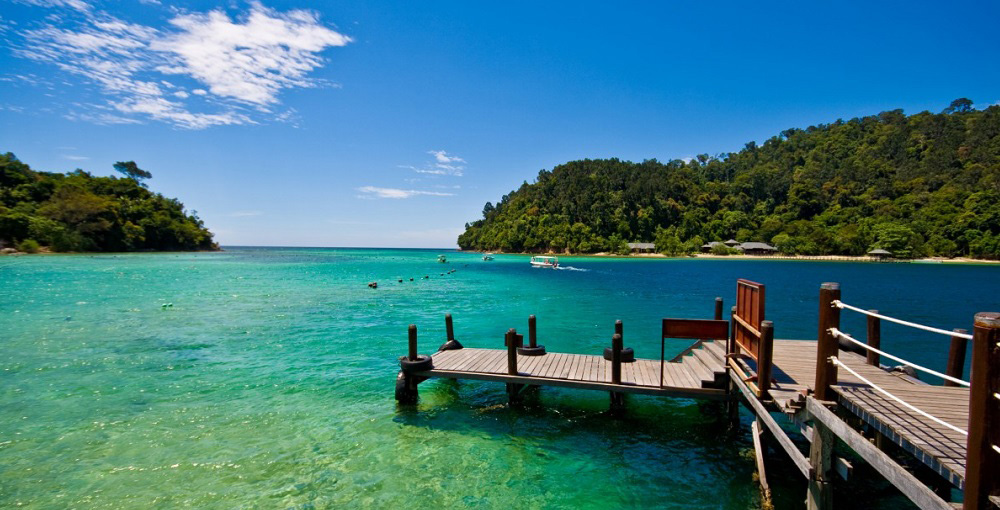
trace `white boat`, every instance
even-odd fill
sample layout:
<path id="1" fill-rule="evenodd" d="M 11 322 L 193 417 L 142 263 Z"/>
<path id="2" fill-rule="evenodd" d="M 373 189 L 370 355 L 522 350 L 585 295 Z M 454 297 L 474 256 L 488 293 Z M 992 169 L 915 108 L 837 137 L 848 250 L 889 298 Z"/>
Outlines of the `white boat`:
<path id="1" fill-rule="evenodd" d="M 530 261 L 532 267 L 557 269 L 559 265 L 558 258 L 553 256 L 533 256 Z"/>
<path id="2" fill-rule="evenodd" d="M 438 262 L 441 263 L 447 263 L 447 259 L 445 255 L 444 256 L 443 254 L 438 256 Z"/>
<path id="3" fill-rule="evenodd" d="M 492 253 L 484 253 L 482 257 L 482 260 L 486 261 L 490 261 L 494 260 L 494 257 Z"/>

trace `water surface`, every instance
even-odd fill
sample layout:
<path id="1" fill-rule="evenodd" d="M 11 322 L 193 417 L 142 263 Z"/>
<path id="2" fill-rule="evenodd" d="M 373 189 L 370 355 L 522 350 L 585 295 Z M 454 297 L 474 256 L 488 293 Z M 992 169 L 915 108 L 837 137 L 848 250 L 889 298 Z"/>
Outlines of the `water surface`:
<path id="1" fill-rule="evenodd" d="M 743 509 L 758 505 L 749 434 L 728 435 L 716 416 L 719 408 L 689 400 L 630 397 L 626 418 L 608 417 L 606 393 L 544 388 L 522 408 L 508 408 L 502 384 L 430 381 L 421 385 L 419 405 L 398 409 L 392 397 L 398 357 L 406 352 L 406 324 L 417 323 L 421 352 L 432 352 L 444 339 L 443 313 L 454 314 L 457 337 L 469 347 L 500 347 L 507 328 L 526 330 L 528 314 L 537 314 L 540 340 L 552 351 L 596 354 L 609 344 L 615 319 L 625 321 L 625 343 L 644 357 L 658 357 L 660 317 L 710 317 L 716 295 L 733 304 L 736 277 L 750 278 L 767 284 L 767 314 L 780 338 L 815 338 L 818 284 L 840 281 L 845 302 L 941 327 L 970 327 L 974 312 L 999 310 L 1000 267 L 783 261 L 562 258 L 562 263 L 582 270 L 553 271 L 529 268 L 526 257 L 500 255 L 486 263 L 477 254 L 448 253 L 449 264 L 436 263 L 437 251 L 356 249 L 231 249 L 223 253 L 0 257 L 0 506 L 110 508 L 187 507 L 208 508 L 444 507 L 583 508 L 631 507 Z M 883 348 L 943 371 L 948 339 L 883 323 Z M 857 483 L 838 490 L 838 508 L 868 507 L 856 495 L 878 499 L 884 509 L 904 502 L 882 483 Z M 778 508 L 800 508 L 805 488 L 777 454 L 772 455 Z M 843 330 L 863 337 L 864 321 L 845 312 Z M 667 350 L 676 353 L 687 345 L 673 340 Z"/>

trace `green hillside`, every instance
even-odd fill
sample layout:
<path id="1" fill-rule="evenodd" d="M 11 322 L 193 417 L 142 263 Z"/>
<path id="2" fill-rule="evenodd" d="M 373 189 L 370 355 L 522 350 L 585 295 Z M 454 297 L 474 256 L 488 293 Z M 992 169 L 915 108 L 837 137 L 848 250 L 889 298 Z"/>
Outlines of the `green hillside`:
<path id="1" fill-rule="evenodd" d="M 126 177 L 96 177 L 81 170 L 65 174 L 34 171 L 10 153 L 0 155 L 0 246 L 17 246 L 26 251 L 35 251 L 39 245 L 49 247 L 55 251 L 143 251 L 166 250 L 217 250 L 210 233 L 196 214 L 188 214 L 180 202 L 150 191 L 142 181 L 151 177 L 150 173 L 138 168 L 134 162 L 121 162 L 114 167 Z"/>
<path id="2" fill-rule="evenodd" d="M 784 253 L 861 255 L 874 248 L 885 248 L 900 256 L 965 256 L 1000 259 L 1000 105 L 976 111 L 968 99 L 958 99 L 940 114 L 925 112 L 907 116 L 901 110 L 783 132 L 758 145 L 751 141 L 738 153 L 699 156 L 687 162 L 679 160 L 662 163 L 652 159 L 636 163 L 616 159 L 573 161 L 539 173 L 535 183 L 526 183 L 483 210 L 483 218 L 469 224 L 457 240 L 463 249 L 517 252 L 622 252 L 629 241 L 657 242 L 657 250 L 674 254 L 692 251 L 705 242 L 730 239 L 770 242 Z"/>

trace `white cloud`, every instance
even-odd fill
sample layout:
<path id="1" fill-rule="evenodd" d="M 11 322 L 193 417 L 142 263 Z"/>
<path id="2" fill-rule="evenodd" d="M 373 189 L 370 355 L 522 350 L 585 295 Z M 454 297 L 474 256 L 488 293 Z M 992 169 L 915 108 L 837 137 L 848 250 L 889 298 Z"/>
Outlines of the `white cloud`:
<path id="1" fill-rule="evenodd" d="M 62 155 L 63 158 L 72 161 L 83 161 L 88 160 L 91 158 L 85 156 L 71 155 Z"/>
<path id="2" fill-rule="evenodd" d="M 446 175 L 459 177 L 463 176 L 465 167 L 465 160 L 457 156 L 449 155 L 445 150 L 432 150 L 427 152 L 433 156 L 434 160 L 426 163 L 420 167 L 409 165 L 400 165 L 400 168 L 407 168 L 422 174 L 444 176 Z"/>
<path id="3" fill-rule="evenodd" d="M 432 150 L 427 153 L 434 155 L 436 160 L 438 164 L 461 163 L 465 163 L 465 160 L 459 157 L 455 156 L 449 156 L 445 150 Z"/>
<path id="4" fill-rule="evenodd" d="M 429 196 L 452 196 L 455 194 L 449 193 L 415 190 L 408 190 L 392 188 L 385 188 L 370 186 L 365 186 L 357 189 L 364 194 L 358 198 L 371 198 L 375 197 L 380 198 L 403 199 L 410 198 L 414 196 L 424 195 Z"/>
<path id="5" fill-rule="evenodd" d="M 207 85 L 209 91 L 218 96 L 231 98 L 257 105 L 267 105 L 277 102 L 277 94 L 284 88 L 314 86 L 315 82 L 305 76 L 324 62 L 318 54 L 328 47 L 346 46 L 352 39 L 321 25 L 316 15 L 308 11 L 296 10 L 283 14 L 255 3 L 244 23 L 234 23 L 227 14 L 218 10 L 203 14 L 190 14 L 177 16 L 170 22 L 180 31 L 152 42 L 151 49 L 169 55 L 172 62 L 156 67 L 159 72 L 188 75 Z"/>
<path id="6" fill-rule="evenodd" d="M 347 45 L 352 39 L 323 25 L 315 13 L 304 10 L 277 11 L 252 2 L 248 12 L 235 21 L 220 9 L 205 13 L 180 13 L 170 21 L 170 26 L 160 29 L 126 22 L 103 13 L 88 14 L 73 27 L 58 27 L 52 24 L 23 32 L 24 43 L 15 49 L 15 55 L 52 64 L 69 73 L 84 77 L 99 86 L 107 96 L 109 108 L 133 118 L 153 119 L 185 128 L 198 129 L 218 125 L 258 123 L 253 117 L 287 121 L 287 115 L 275 114 L 271 107 L 280 102 L 279 95 L 283 89 L 326 85 L 308 75 L 326 63 L 320 53 L 328 48 Z M 176 74 L 192 78 L 202 86 L 188 92 L 181 90 L 171 81 Z M 80 0 L 29 0 L 34 5 L 73 7 Z M 107 114 L 85 112 L 69 114 L 79 119 L 97 118 Z M 191 95 L 207 97 L 209 101 L 192 99 Z"/>
<path id="7" fill-rule="evenodd" d="M 16 0 L 21 3 L 31 5 L 42 7 L 67 7 L 81 11 L 87 11 L 90 9 L 90 5 L 86 2 L 81 0 Z"/>

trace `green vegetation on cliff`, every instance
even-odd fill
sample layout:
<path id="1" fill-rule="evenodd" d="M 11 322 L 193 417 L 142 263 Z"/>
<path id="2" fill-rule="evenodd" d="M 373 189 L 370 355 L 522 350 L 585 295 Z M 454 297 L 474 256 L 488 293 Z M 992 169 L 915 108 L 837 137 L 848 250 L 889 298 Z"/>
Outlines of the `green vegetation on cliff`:
<path id="1" fill-rule="evenodd" d="M 785 253 L 861 255 L 874 248 L 885 248 L 900 256 L 968 256 L 1000 259 L 1000 105 L 976 111 L 968 99 L 958 99 L 940 114 L 924 112 L 906 117 L 901 110 L 801 129 L 789 129 L 759 145 L 749 142 L 740 152 L 661 163 L 653 159 L 635 163 L 615 159 L 573 161 L 539 173 L 536 181 L 484 206 L 483 218 L 468 225 L 457 241 L 462 249 L 539 252 L 544 251 L 569 252 L 627 251 L 627 241 L 656 241 L 658 251 L 673 253 L 695 251 L 703 242 L 730 239 L 769 242 Z"/>
<path id="2" fill-rule="evenodd" d="M 127 177 L 96 177 L 80 169 L 66 174 L 34 171 L 11 154 L 0 154 L 0 246 L 16 246 L 25 251 L 38 251 L 39 244 L 58 251 L 217 250 L 210 233 L 195 213 L 187 214 L 180 202 L 149 191 L 141 181 L 152 177 L 150 173 L 137 167 L 134 162 L 118 162 L 113 167 Z"/>

